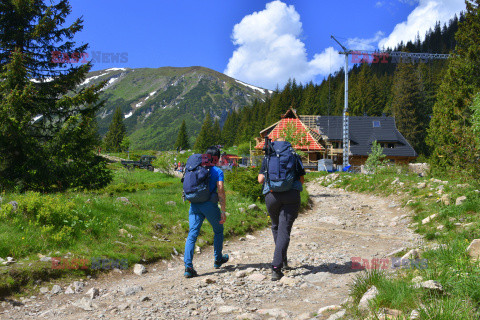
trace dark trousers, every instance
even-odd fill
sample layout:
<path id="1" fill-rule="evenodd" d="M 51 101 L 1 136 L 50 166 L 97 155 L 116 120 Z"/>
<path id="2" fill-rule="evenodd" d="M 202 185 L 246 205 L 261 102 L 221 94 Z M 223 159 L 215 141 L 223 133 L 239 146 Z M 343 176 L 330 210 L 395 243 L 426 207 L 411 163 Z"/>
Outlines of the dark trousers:
<path id="1" fill-rule="evenodd" d="M 288 246 L 289 246 L 291 230 L 294 222 L 297 217 L 300 206 L 300 191 L 291 189 L 293 190 L 282 192 L 270 192 L 265 197 L 265 202 L 272 224 L 271 228 L 275 244 L 275 248 L 272 266 L 275 267 L 282 267 L 284 259 L 286 259 Z"/>

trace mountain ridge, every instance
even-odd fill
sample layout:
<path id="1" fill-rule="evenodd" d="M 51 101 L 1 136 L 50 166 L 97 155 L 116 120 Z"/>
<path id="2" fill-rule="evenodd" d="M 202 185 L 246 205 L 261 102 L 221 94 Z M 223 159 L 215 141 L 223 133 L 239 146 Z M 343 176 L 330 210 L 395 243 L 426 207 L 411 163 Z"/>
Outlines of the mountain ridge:
<path id="1" fill-rule="evenodd" d="M 132 148 L 139 149 L 151 149 L 164 150 L 172 147 L 181 123 L 184 119 L 187 124 L 187 131 L 192 144 L 208 111 L 214 119 L 218 119 L 222 125 L 230 111 L 239 110 L 252 103 L 255 99 L 264 100 L 272 91 L 254 86 L 235 79 L 217 71 L 200 66 L 184 67 L 174 67 L 168 66 L 157 68 L 112 68 L 90 72 L 80 86 L 87 86 L 103 81 L 107 82 L 101 93 L 100 98 L 105 101 L 105 106 L 98 112 L 97 117 L 99 132 L 101 136 L 105 135 L 112 118 L 114 110 L 119 107 L 124 115 L 124 120 L 131 143 Z"/>

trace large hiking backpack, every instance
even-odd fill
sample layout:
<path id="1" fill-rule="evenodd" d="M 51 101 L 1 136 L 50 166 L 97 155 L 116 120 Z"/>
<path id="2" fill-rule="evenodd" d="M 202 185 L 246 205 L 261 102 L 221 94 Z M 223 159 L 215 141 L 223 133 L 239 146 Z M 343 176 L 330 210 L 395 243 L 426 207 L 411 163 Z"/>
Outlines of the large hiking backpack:
<path id="1" fill-rule="evenodd" d="M 289 142 L 285 141 L 276 141 L 272 143 L 272 149 L 269 155 L 265 155 L 266 165 L 266 182 L 270 191 L 273 192 L 282 192 L 290 190 L 296 178 L 296 168 L 298 155 L 297 155 Z"/>
<path id="2" fill-rule="evenodd" d="M 200 203 L 205 202 L 209 200 L 211 196 L 209 189 L 209 180 L 210 174 L 209 169 L 202 165 L 204 160 L 201 154 L 192 154 L 188 159 L 185 168 L 185 173 L 183 179 L 183 190 L 185 198 L 192 203 Z"/>

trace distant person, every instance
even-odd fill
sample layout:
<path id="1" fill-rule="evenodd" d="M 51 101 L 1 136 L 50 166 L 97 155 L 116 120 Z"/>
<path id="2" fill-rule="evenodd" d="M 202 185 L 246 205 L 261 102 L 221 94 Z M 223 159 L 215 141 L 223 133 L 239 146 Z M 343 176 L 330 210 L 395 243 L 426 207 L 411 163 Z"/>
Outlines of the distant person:
<path id="1" fill-rule="evenodd" d="M 271 228 L 275 244 L 275 247 L 272 264 L 272 270 L 271 281 L 277 281 L 283 277 L 282 268 L 288 268 L 287 257 L 287 251 L 290 241 L 290 235 L 294 221 L 297 217 L 301 202 L 300 193 L 303 189 L 305 171 L 301 159 L 294 151 L 290 143 L 280 138 L 275 141 L 267 145 L 267 150 L 258 177 L 258 182 L 264 185 L 263 190 L 266 205 L 271 221 Z"/>
<path id="2" fill-rule="evenodd" d="M 187 279 L 198 275 L 193 266 L 193 258 L 196 241 L 205 217 L 213 228 L 214 234 L 214 268 L 219 268 L 230 259 L 227 254 L 222 254 L 224 235 L 223 233 L 224 229 L 223 225 L 226 220 L 226 197 L 224 187 L 224 175 L 221 169 L 215 166 L 217 164 L 220 154 L 219 148 L 214 147 L 209 147 L 204 155 L 198 154 L 193 155 L 187 160 L 183 183 L 185 198 L 191 202 L 189 213 L 189 232 L 186 240 L 184 257 L 185 271 L 184 275 Z M 220 202 L 220 210 L 217 203 Z"/>

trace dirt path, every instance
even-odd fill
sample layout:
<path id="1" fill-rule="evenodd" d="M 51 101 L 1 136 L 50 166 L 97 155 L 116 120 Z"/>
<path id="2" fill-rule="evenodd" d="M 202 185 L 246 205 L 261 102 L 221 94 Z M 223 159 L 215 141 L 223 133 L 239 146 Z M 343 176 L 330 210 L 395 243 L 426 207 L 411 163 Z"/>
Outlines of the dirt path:
<path id="1" fill-rule="evenodd" d="M 308 187 L 314 205 L 298 218 L 294 225 L 289 252 L 289 262 L 292 269 L 286 272 L 285 283 L 270 281 L 269 263 L 273 253 L 273 241 L 270 230 L 263 230 L 225 243 L 225 252 L 230 254 L 230 262 L 220 270 L 213 269 L 212 248 L 194 256 L 194 265 L 201 276 L 191 279 L 183 279 L 183 262 L 181 257 L 147 266 L 148 272 L 140 276 L 127 269 L 122 273 L 112 272 L 97 279 L 85 279 L 83 293 L 65 294 L 66 285 L 62 287 L 62 294 L 39 293 L 36 297 L 25 299 L 17 307 L 6 301 L 0 309 L 0 319 L 151 319 L 311 319 L 319 308 L 342 303 L 348 296 L 348 285 L 359 270 L 351 269 L 351 257 L 361 257 L 367 259 L 380 258 L 400 247 L 414 247 L 421 239 L 407 228 L 408 221 L 407 212 L 394 200 L 322 187 L 311 183 Z M 100 295 L 91 301 L 85 294 L 92 287 L 100 289 Z M 314 319 L 328 319 L 328 314 L 321 314 Z M 51 289 L 52 285 L 39 285 Z"/>

